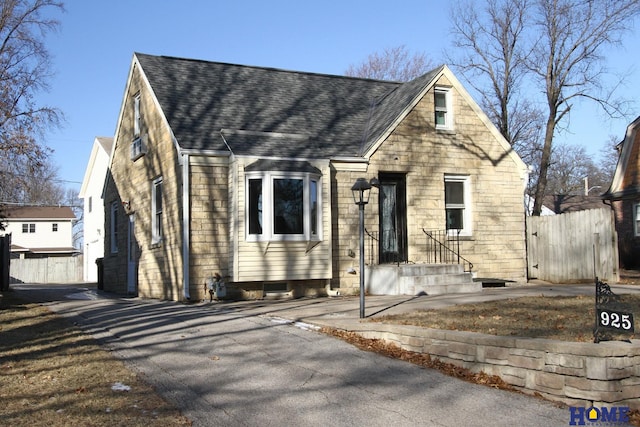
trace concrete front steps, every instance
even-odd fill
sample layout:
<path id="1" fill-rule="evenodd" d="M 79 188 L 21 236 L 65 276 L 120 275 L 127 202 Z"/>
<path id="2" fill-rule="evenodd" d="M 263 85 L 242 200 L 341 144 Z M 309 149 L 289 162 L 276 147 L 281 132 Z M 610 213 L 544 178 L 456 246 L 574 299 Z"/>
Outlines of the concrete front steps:
<path id="1" fill-rule="evenodd" d="M 462 264 L 382 264 L 382 265 L 365 266 L 365 288 L 367 293 L 371 295 L 416 295 L 423 294 L 432 295 L 456 293 L 465 293 L 478 292 L 482 290 L 482 283 L 474 281 L 471 273 L 464 272 Z"/>

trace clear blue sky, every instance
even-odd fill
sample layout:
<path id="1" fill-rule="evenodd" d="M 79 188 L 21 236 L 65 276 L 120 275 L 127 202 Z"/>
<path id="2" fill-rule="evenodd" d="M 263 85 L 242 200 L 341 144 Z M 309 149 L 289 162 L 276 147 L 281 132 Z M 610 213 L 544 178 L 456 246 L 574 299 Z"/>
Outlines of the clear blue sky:
<path id="1" fill-rule="evenodd" d="M 53 163 L 59 167 L 59 176 L 67 187 L 79 189 L 95 136 L 113 136 L 131 59 L 134 52 L 342 75 L 350 65 L 362 63 L 369 54 L 404 44 L 411 53 L 424 52 L 438 64 L 442 63 L 443 51 L 450 46 L 447 2 L 432 0 L 400 0 L 395 2 L 378 0 L 136 0 L 65 0 L 66 13 L 58 15 L 62 25 L 59 32 L 48 36 L 47 45 L 53 56 L 55 74 L 51 82 L 51 91 L 41 96 L 42 102 L 60 108 L 67 117 L 62 129 L 48 133 L 46 143 L 54 150 Z M 569 130 L 561 139 L 586 146 L 589 153 L 596 156 L 611 134 L 622 140 L 627 124 L 640 114 L 640 103 L 630 119 L 610 120 L 593 107 L 581 103 L 572 113 Z M 623 92 L 640 101 L 640 47 L 637 31 L 627 36 L 623 49 L 611 49 L 608 66 L 619 71 L 633 70 L 627 81 L 632 85 Z"/>

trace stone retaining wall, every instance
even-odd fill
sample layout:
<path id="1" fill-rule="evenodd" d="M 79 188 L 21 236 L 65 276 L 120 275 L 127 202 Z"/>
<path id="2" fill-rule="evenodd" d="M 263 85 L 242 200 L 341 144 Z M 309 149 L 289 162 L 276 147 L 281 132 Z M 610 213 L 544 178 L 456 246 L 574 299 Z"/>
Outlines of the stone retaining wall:
<path id="1" fill-rule="evenodd" d="M 406 350 L 429 354 L 443 361 L 472 370 L 498 376 L 521 391 L 530 394 L 538 393 L 547 399 L 573 406 L 606 406 L 627 406 L 633 409 L 640 409 L 640 340 L 634 340 L 630 343 L 618 341 L 606 341 L 598 344 L 567 342 L 553 340 L 495 336 L 477 333 L 428 329 L 412 326 L 371 323 L 362 323 L 353 331 L 367 338 L 379 338 L 396 344 Z"/>

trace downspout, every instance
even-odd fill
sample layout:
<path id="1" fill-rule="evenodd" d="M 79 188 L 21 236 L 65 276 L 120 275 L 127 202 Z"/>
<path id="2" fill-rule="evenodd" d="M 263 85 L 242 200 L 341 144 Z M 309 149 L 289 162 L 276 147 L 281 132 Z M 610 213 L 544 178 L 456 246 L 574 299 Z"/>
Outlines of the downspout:
<path id="1" fill-rule="evenodd" d="M 189 275 L 190 267 L 190 210 L 189 205 L 190 169 L 189 165 L 190 159 L 188 154 L 182 153 L 182 219 L 183 223 L 182 227 L 183 237 L 183 291 L 183 295 L 186 300 L 190 300 L 190 295 L 189 286 L 190 280 Z"/>

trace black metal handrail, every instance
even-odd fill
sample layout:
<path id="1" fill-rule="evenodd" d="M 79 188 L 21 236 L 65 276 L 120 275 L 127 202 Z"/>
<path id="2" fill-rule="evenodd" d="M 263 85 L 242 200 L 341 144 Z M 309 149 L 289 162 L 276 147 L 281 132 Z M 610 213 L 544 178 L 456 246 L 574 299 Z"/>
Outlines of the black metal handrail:
<path id="1" fill-rule="evenodd" d="M 365 227 L 365 232 L 368 238 L 367 241 L 369 247 L 368 254 L 368 258 L 369 260 L 368 265 L 372 265 L 377 264 L 378 259 L 377 254 L 379 238 L 379 232 L 370 232 Z"/>
<path id="2" fill-rule="evenodd" d="M 465 272 L 471 272 L 473 265 L 470 261 L 460 255 L 460 229 L 454 230 L 426 230 L 423 228 L 422 230 L 426 236 L 426 246 L 427 262 L 432 263 L 436 263 L 451 264 L 455 263 L 462 264 Z"/>

